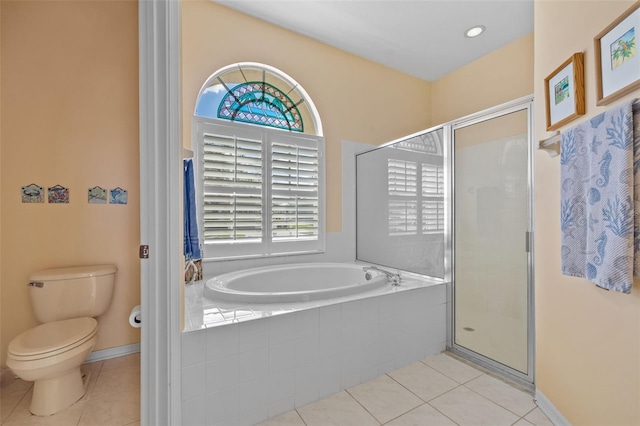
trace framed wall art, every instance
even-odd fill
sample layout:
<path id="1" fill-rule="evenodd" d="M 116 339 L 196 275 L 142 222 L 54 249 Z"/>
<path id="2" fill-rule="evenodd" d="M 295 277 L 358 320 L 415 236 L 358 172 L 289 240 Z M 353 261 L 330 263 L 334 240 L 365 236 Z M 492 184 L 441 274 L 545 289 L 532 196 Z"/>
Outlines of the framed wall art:
<path id="1" fill-rule="evenodd" d="M 548 76 L 545 80 L 546 122 L 546 130 L 554 130 L 558 128 L 579 116 L 585 114 L 584 66 L 584 57 L 582 51 L 574 54 Z"/>
<path id="2" fill-rule="evenodd" d="M 637 53 L 636 44 L 636 35 L 640 29 L 640 2 L 636 2 L 620 16 L 594 38 L 595 51 L 596 73 L 597 105 L 604 105 L 627 94 L 640 87 L 640 58 Z"/>

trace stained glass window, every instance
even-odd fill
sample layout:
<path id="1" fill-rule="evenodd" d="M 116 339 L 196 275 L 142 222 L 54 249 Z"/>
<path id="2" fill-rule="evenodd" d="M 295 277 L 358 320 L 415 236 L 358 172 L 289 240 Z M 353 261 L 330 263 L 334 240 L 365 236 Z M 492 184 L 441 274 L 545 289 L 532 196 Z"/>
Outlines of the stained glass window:
<path id="1" fill-rule="evenodd" d="M 302 133 L 322 135 L 317 114 L 306 93 L 296 82 L 271 67 L 252 63 L 242 63 L 226 67 L 210 77 L 200 94 L 196 106 L 195 115 L 199 117 L 218 119 L 247 123 Z"/>

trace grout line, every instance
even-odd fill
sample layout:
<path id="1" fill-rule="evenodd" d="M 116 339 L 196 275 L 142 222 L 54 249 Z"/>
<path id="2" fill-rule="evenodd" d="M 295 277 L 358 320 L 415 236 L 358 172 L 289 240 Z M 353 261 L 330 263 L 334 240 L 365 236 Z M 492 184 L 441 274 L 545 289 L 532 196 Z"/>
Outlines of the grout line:
<path id="1" fill-rule="evenodd" d="M 393 421 L 419 408 L 427 404 L 428 403 L 424 402 L 423 403 L 397 416 L 382 424 L 384 425 L 388 424 Z"/>
<path id="2" fill-rule="evenodd" d="M 306 422 L 298 410 L 299 409 L 294 408 L 293 412 L 294 410 L 298 416 L 305 426 L 308 426 Z"/>
<path id="3" fill-rule="evenodd" d="M 27 396 L 33 387 L 33 383 L 29 388 L 25 390 L 23 395 L 22 396 L 11 410 L 9 414 L 6 418 L 1 424 L 5 424 L 9 420 L 11 416 L 20 404 Z M 31 415 L 30 411 L 29 414 Z"/>
<path id="4" fill-rule="evenodd" d="M 453 422 L 454 424 L 458 425 L 460 424 L 456 422 L 448 416 L 443 412 L 436 407 L 429 403 L 426 403 L 435 410 L 440 413 L 445 417 Z"/>
<path id="5" fill-rule="evenodd" d="M 374 420 L 380 425 L 382 425 L 382 422 L 374 415 L 362 404 L 352 395 L 351 395 L 347 389 L 345 389 L 345 392 L 359 405 L 370 415 L 371 415 Z M 363 382 L 366 383 L 368 382 Z"/>
<path id="6" fill-rule="evenodd" d="M 396 380 L 391 376 L 387 374 L 389 377 L 401 386 L 426 403 L 435 399 L 463 385 L 456 382 L 456 386 L 450 389 L 439 394 L 428 400 L 426 400 L 421 397 L 405 386 L 401 383 Z M 430 369 L 432 367 L 426 366 Z M 438 371 L 434 369 L 434 371 L 438 372 Z"/>
<path id="7" fill-rule="evenodd" d="M 466 386 L 464 387 L 467 388 L 467 389 L 490 401 L 491 402 L 503 408 L 513 414 L 519 417 L 524 417 L 519 414 L 504 406 L 500 403 L 492 399 L 477 392 L 473 389 Z M 533 409 L 526 413 L 525 415 L 526 415 L 533 410 Z M 518 389 L 512 388 L 514 389 L 514 391 Z M 537 406 L 537 404 L 534 408 L 534 410 Z M 532 398 L 531 397 L 533 403 L 533 396 Z M 535 406 L 535 401 L 534 404 Z"/>

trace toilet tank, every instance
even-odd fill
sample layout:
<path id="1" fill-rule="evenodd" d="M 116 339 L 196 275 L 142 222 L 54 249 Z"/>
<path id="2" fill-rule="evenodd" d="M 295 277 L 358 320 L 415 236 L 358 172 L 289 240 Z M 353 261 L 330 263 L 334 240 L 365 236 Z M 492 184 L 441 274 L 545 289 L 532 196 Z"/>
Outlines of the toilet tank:
<path id="1" fill-rule="evenodd" d="M 104 313 L 109 308 L 112 298 L 117 268 L 115 265 L 91 265 L 41 270 L 33 273 L 29 277 L 29 290 L 33 307 L 37 320 L 42 323 L 74 318 L 87 317 L 96 317 Z"/>

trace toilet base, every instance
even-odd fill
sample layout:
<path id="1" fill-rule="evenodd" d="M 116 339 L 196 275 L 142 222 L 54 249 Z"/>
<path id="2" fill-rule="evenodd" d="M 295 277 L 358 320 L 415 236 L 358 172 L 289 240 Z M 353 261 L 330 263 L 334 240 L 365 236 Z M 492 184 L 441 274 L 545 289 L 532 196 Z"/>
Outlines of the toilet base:
<path id="1" fill-rule="evenodd" d="M 32 414 L 39 416 L 48 416 L 56 413 L 70 406 L 77 401 L 82 398 L 86 389 L 79 366 L 70 370 L 64 375 L 56 377 L 50 379 L 36 380 L 34 384 L 32 401 L 29 409 Z"/>

